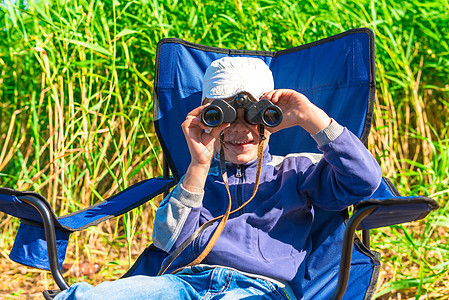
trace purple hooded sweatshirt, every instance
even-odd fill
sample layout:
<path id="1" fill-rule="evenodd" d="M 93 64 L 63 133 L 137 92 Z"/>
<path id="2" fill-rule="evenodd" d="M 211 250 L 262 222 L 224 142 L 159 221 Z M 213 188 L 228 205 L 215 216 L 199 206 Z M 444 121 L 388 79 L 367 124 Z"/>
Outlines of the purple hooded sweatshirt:
<path id="1" fill-rule="evenodd" d="M 377 162 L 357 137 L 334 121 L 327 128 L 313 136 L 323 154 L 308 153 L 292 154 L 283 157 L 271 155 L 267 147 L 264 152 L 262 172 L 257 194 L 251 202 L 242 209 L 230 216 L 222 233 L 212 250 L 202 263 L 207 265 L 222 266 L 288 283 L 298 299 L 302 299 L 301 283 L 304 277 L 304 262 L 311 248 L 310 233 L 314 217 L 314 206 L 329 210 L 342 210 L 351 205 L 371 196 L 380 184 L 382 173 Z M 201 225 L 213 218 L 224 214 L 228 204 L 228 197 L 220 172 L 219 161 L 214 158 L 204 189 L 204 193 L 192 193 L 184 189 L 181 182 L 161 204 L 156 213 L 154 224 L 153 241 L 156 246 L 168 252 L 172 252 Z M 256 177 L 257 160 L 241 165 L 226 164 L 232 201 L 232 209 L 235 209 L 251 197 Z M 218 221 L 204 231 L 202 235 L 187 247 L 168 269 L 167 273 L 186 265 L 195 259 L 203 250 L 219 222 Z"/>

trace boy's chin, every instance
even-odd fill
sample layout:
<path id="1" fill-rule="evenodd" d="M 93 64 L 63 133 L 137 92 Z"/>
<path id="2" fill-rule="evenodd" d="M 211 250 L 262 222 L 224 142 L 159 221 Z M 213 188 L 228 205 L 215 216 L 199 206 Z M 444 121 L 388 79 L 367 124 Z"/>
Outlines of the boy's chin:
<path id="1" fill-rule="evenodd" d="M 257 154 L 255 155 L 245 154 L 241 154 L 243 155 L 238 155 L 226 160 L 234 164 L 245 164 L 251 161 L 252 161 L 257 158 Z"/>

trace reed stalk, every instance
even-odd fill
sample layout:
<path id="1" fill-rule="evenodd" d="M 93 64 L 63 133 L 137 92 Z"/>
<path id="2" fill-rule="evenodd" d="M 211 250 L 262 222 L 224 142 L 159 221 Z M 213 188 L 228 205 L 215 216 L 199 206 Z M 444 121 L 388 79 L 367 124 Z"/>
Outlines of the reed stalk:
<path id="1" fill-rule="evenodd" d="M 384 254 L 384 268 L 377 296 L 382 299 L 419 298 L 445 299 L 449 276 L 446 270 L 449 259 L 447 242 L 449 178 L 449 157 L 447 129 L 449 124 L 449 86 L 447 82 L 449 62 L 448 32 L 449 6 L 447 0 L 412 1 L 336 0 L 330 1 L 248 0 L 200 1 L 185 0 L 123 1 L 83 0 L 67 1 L 22 1 L 2 0 L 0 4 L 0 148 L 0 186 L 39 192 L 47 198 L 58 215 L 63 215 L 99 202 L 138 181 L 161 174 L 161 151 L 154 129 L 152 111 L 154 61 L 157 42 L 164 37 L 175 37 L 206 45 L 238 49 L 275 51 L 301 45 L 357 27 L 369 27 L 375 32 L 377 93 L 372 134 L 369 140 L 369 148 L 380 163 L 386 176 L 393 180 L 402 194 L 433 196 L 442 208 L 424 221 L 373 231 L 373 247 Z M 103 265 L 102 271 L 93 278 L 71 278 L 73 282 L 83 280 L 94 282 L 119 277 L 151 239 L 152 216 L 160 198 L 147 205 L 96 228 L 73 235 L 67 260 L 113 261 Z M 6 258 L 19 222 L 1 214 L 0 261 Z M 40 283 L 50 287 L 53 283 L 44 273 L 39 273 Z"/>

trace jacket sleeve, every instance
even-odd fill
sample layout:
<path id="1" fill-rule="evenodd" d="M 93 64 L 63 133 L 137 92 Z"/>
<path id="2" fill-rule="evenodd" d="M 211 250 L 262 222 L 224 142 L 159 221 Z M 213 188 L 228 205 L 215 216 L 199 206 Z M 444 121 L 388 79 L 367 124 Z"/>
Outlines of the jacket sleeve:
<path id="1" fill-rule="evenodd" d="M 188 237 L 198 227 L 200 208 L 202 204 L 204 193 L 192 193 L 182 187 L 182 180 L 175 188 L 161 203 L 156 211 L 153 223 L 153 232 L 152 236 L 154 245 L 164 251 L 169 252 L 175 243 L 182 236 Z"/>
<path id="2" fill-rule="evenodd" d="M 313 136 L 318 144 L 318 149 L 323 152 L 323 158 L 316 164 L 307 169 L 304 175 L 306 175 L 301 183 L 300 191 L 304 192 L 311 202 L 324 209 L 331 210 L 341 210 L 353 204 L 369 197 L 374 193 L 380 184 L 382 176 L 382 172 L 379 165 L 371 154 L 356 136 L 333 120 L 333 122 L 326 129 Z"/>

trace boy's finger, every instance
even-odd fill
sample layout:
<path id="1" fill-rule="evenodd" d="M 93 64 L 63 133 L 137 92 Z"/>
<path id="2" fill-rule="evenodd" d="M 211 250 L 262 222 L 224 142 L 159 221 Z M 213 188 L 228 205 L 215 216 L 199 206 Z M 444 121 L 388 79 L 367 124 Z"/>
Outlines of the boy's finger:
<path id="1" fill-rule="evenodd" d="M 265 98 L 266 98 L 272 102 L 275 103 L 279 102 L 286 92 L 286 90 L 284 89 L 277 89 L 266 93 L 265 95 L 264 93 Z"/>
<path id="2" fill-rule="evenodd" d="M 267 92 L 262 95 L 261 98 L 261 99 L 264 98 L 270 100 L 271 100 L 271 99 L 273 95 L 276 91 L 277 90 L 274 90 Z"/>
<path id="3" fill-rule="evenodd" d="M 199 106 L 200 107 L 197 107 L 191 111 L 189 112 L 187 116 L 199 116 L 204 108 L 209 105 L 210 105 L 208 102 L 207 104 Z"/>
<path id="4" fill-rule="evenodd" d="M 212 128 L 212 130 L 210 132 L 211 135 L 215 137 L 218 137 L 221 132 L 222 131 L 226 128 L 230 126 L 230 123 L 223 123 L 216 127 Z"/>

